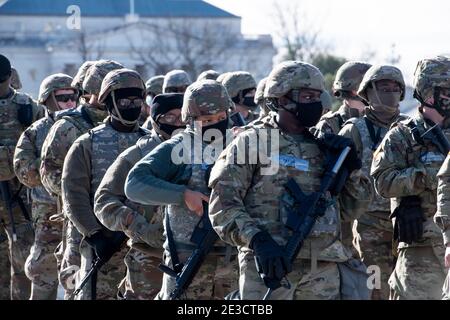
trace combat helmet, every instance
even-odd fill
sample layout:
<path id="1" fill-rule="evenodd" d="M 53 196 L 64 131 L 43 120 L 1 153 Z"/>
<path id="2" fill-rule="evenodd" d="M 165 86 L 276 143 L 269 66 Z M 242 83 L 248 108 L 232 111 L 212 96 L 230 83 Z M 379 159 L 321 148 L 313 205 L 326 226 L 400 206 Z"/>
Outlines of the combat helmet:
<path id="1" fill-rule="evenodd" d="M 450 89 L 450 58 L 442 56 L 436 56 L 438 57 L 424 59 L 420 60 L 417 65 L 414 74 L 414 80 L 413 84 L 414 88 L 414 97 L 421 102 L 421 104 L 437 109 L 438 112 L 442 114 L 447 113 L 450 106 L 445 107 L 440 105 L 439 102 L 440 89 L 443 88 Z M 434 104 L 430 105 L 424 101 L 431 97 L 434 97 Z"/>
<path id="2" fill-rule="evenodd" d="M 186 123 L 202 115 L 212 115 L 223 111 L 227 111 L 233 107 L 233 103 L 224 86 L 214 80 L 204 80 L 195 82 L 188 87 L 185 93 L 181 113 L 182 121 Z"/>
<path id="3" fill-rule="evenodd" d="M 247 90 L 256 89 L 257 85 L 255 80 L 252 75 L 248 72 L 242 71 L 237 71 L 235 72 L 231 72 L 226 75 L 222 82 L 223 86 L 226 88 L 229 95 L 233 100 L 235 102 L 239 102 L 234 100 L 236 98 L 241 95 L 242 91 Z"/>
<path id="4" fill-rule="evenodd" d="M 362 80 L 364 75 L 367 71 L 372 65 L 364 62 L 354 61 L 348 61 L 341 66 L 338 70 L 333 84 L 332 89 L 334 96 L 339 97 L 345 97 L 350 92 L 357 91 Z"/>
<path id="5" fill-rule="evenodd" d="M 200 73 L 201 74 L 197 77 L 197 81 L 209 79 L 211 80 L 215 80 L 218 78 L 219 74 L 217 71 L 213 70 L 207 70 Z"/>
<path id="6" fill-rule="evenodd" d="M 168 93 L 167 89 L 172 88 L 183 88 L 188 86 L 192 83 L 189 76 L 185 71 L 181 70 L 172 70 L 165 75 L 162 89 L 163 93 Z"/>
<path id="7" fill-rule="evenodd" d="M 78 91 L 77 88 L 73 87 L 72 84 L 73 78 L 66 74 L 61 73 L 51 74 L 53 75 L 48 76 L 41 82 L 39 90 L 38 100 L 37 100 L 39 104 L 44 104 L 54 91 L 64 89 L 72 89 L 77 95 Z"/>
<path id="8" fill-rule="evenodd" d="M 150 93 L 156 96 L 157 95 L 162 93 L 162 89 L 164 80 L 164 75 L 156 75 L 158 76 L 154 76 L 147 80 L 147 81 L 145 84 L 146 90 L 146 94 L 148 94 Z"/>
<path id="9" fill-rule="evenodd" d="M 88 70 L 82 85 L 83 89 L 86 93 L 91 94 L 99 95 L 103 79 L 104 79 L 109 72 L 113 70 L 118 69 L 125 68 L 122 64 L 112 60 L 99 60 L 92 65 Z"/>
<path id="10" fill-rule="evenodd" d="M 404 100 L 405 94 L 405 82 L 401 71 L 397 68 L 393 66 L 387 65 L 374 65 L 368 69 L 363 78 L 361 82 L 357 91 L 357 95 L 364 99 L 365 101 L 369 101 L 367 94 L 367 88 L 371 85 L 375 88 L 374 84 L 378 81 L 383 80 L 391 80 L 396 82 L 400 85 L 401 91 L 400 101 Z"/>

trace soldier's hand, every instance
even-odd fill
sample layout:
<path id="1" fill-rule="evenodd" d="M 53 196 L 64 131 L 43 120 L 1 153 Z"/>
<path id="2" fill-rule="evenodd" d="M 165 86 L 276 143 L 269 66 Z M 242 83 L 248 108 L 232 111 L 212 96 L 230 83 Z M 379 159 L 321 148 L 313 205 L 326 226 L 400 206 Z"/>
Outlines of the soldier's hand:
<path id="1" fill-rule="evenodd" d="M 445 260 L 444 258 L 445 263 L 445 267 L 450 268 L 450 244 L 448 245 L 447 245 L 445 253 Z"/>
<path id="2" fill-rule="evenodd" d="M 205 201 L 205 202 L 209 202 L 209 197 L 200 192 L 195 191 L 188 189 L 186 189 L 184 193 L 184 199 L 185 203 L 189 210 L 195 212 L 198 216 L 202 216 L 203 214 L 203 206 L 202 202 Z"/>

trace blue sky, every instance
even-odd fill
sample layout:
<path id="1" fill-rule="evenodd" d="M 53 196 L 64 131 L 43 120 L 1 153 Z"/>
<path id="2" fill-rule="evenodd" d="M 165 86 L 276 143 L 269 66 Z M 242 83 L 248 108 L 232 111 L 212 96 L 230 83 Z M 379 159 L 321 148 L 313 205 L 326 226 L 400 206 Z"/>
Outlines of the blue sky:
<path id="1" fill-rule="evenodd" d="M 408 83 L 412 82 L 412 77 L 417 61 L 426 56 L 441 54 L 450 54 L 450 0 L 413 0 L 409 1 L 395 0 L 277 0 L 278 5 L 283 7 L 295 2 L 301 7 L 309 23 L 320 30 L 320 36 L 323 42 L 330 45 L 330 52 L 343 56 L 349 59 L 359 59 L 369 51 L 376 51 L 373 63 L 385 63 L 385 59 L 390 53 L 392 44 L 395 44 L 395 52 L 402 57 L 398 65 L 402 70 Z M 242 17 L 242 32 L 249 34 L 274 34 L 276 27 L 273 16 L 274 0 L 205 0 L 208 2 Z"/>

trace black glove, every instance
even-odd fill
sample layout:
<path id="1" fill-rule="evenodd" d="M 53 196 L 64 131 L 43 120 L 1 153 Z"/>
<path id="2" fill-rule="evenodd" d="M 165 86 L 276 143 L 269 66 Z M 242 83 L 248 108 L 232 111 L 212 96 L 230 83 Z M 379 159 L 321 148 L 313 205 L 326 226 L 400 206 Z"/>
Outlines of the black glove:
<path id="1" fill-rule="evenodd" d="M 424 217 L 421 205 L 420 199 L 416 196 L 410 196 L 402 198 L 400 205 L 394 211 L 390 216 L 391 219 L 395 217 L 396 218 L 394 226 L 394 239 L 403 242 L 410 244 L 414 241 L 417 241 L 421 239 L 423 234 L 423 227 Z"/>
<path id="2" fill-rule="evenodd" d="M 286 274 L 292 271 L 292 265 L 288 258 L 284 253 L 284 248 L 277 244 L 269 234 L 264 231 L 256 234 L 252 239 L 249 247 L 254 250 L 255 261 L 257 270 L 262 277 L 267 287 L 271 288 L 272 287 L 279 286 L 279 282 L 284 278 Z"/>
<path id="3" fill-rule="evenodd" d="M 101 260 L 101 264 L 105 263 L 113 256 L 115 252 L 119 251 L 122 244 L 126 238 L 125 234 L 123 232 L 104 230 L 95 233 L 90 237 L 85 238 L 86 242 L 92 247 L 97 257 Z"/>
<path id="4" fill-rule="evenodd" d="M 330 133 L 321 132 L 317 132 L 315 135 L 317 140 L 326 148 L 333 153 L 340 154 L 345 147 L 350 147 L 351 149 L 346 158 L 343 165 L 348 171 L 350 173 L 355 170 L 362 168 L 362 164 L 361 160 L 358 156 L 355 145 L 351 139 L 338 135 Z"/>

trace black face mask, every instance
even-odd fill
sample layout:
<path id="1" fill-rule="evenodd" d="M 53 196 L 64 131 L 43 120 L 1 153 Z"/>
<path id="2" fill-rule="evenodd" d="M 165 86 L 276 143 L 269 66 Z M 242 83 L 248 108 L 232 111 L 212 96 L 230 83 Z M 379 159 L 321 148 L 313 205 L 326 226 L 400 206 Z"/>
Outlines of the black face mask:
<path id="1" fill-rule="evenodd" d="M 307 128 L 315 126 L 321 118 L 323 110 L 322 102 L 321 101 L 309 103 L 299 103 L 292 101 L 296 106 L 296 111 L 289 111 L 295 115 L 298 121 L 302 126 Z"/>
<path id="2" fill-rule="evenodd" d="M 132 107 L 134 108 L 129 108 L 123 109 L 119 108 L 118 111 L 119 109 L 120 114 L 124 120 L 129 121 L 135 121 L 140 118 L 139 117 L 141 113 L 141 107 Z M 115 113 L 115 110 L 113 110 L 113 113 Z"/>
<path id="3" fill-rule="evenodd" d="M 243 103 L 241 103 L 247 107 L 252 110 L 256 109 L 257 105 L 254 101 L 254 97 L 244 97 L 243 99 Z"/>
<path id="4" fill-rule="evenodd" d="M 170 136 L 172 136 L 172 134 L 175 130 L 179 129 L 183 129 L 186 127 L 184 126 L 178 126 L 162 123 L 158 123 L 159 128 L 163 131 Z"/>
<path id="5" fill-rule="evenodd" d="M 228 116 L 227 118 L 214 124 L 207 126 L 202 126 L 202 136 L 204 136 L 205 132 L 210 129 L 216 129 L 220 131 L 222 135 L 223 139 L 225 139 L 226 135 L 226 130 L 227 130 L 229 125 L 229 121 Z"/>

